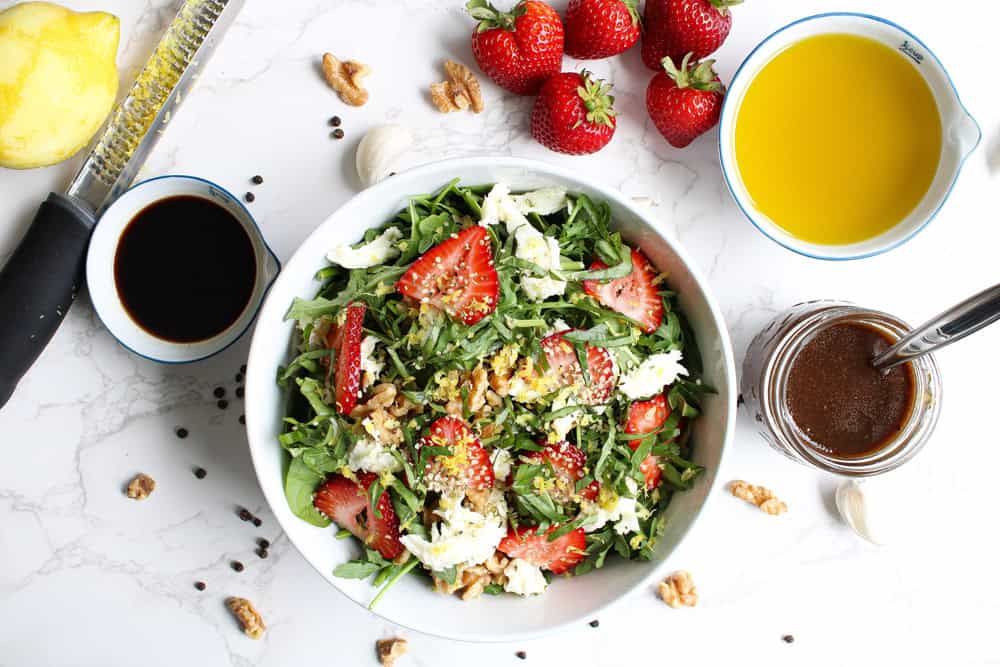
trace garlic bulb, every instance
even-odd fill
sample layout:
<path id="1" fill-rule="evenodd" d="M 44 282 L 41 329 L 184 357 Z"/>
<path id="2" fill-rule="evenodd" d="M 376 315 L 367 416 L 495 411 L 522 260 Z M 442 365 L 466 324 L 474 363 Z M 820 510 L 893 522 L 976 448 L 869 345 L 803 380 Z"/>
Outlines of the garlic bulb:
<path id="1" fill-rule="evenodd" d="M 413 138 L 410 130 L 398 125 L 385 125 L 370 129 L 358 145 L 356 156 L 356 168 L 363 187 L 367 188 L 388 177 L 400 156 L 409 150 L 413 144 Z"/>

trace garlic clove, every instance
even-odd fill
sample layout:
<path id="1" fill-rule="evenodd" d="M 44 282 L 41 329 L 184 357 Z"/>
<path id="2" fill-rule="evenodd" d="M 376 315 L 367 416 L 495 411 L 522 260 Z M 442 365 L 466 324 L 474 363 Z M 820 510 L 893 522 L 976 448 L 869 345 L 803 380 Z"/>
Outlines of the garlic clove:
<path id="1" fill-rule="evenodd" d="M 356 168 L 363 187 L 367 188 L 388 177 L 399 158 L 411 148 L 414 142 L 411 131 L 399 125 L 391 124 L 373 128 L 369 130 L 359 144 L 356 153 Z"/>
<path id="2" fill-rule="evenodd" d="M 908 543 L 920 538 L 934 512 L 932 497 L 918 478 L 896 472 L 862 481 L 850 479 L 843 482 L 836 491 L 836 505 L 843 519 L 859 536 L 876 545 L 885 545 L 891 543 Z"/>
<path id="3" fill-rule="evenodd" d="M 862 484 L 854 480 L 846 480 L 837 488 L 835 496 L 836 504 L 841 516 L 845 522 L 856 534 L 874 544 L 879 545 L 883 543 L 877 538 L 869 524 L 868 504 Z"/>

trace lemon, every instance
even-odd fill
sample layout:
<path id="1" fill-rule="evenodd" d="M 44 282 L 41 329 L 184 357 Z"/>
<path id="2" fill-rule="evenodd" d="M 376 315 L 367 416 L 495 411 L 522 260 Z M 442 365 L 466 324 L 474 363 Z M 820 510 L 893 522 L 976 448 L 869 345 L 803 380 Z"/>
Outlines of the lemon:
<path id="1" fill-rule="evenodd" d="M 86 145 L 101 126 L 114 104 L 118 85 L 118 75 L 115 62 L 119 39 L 119 22 L 116 16 L 102 12 L 78 13 L 49 2 L 25 2 L 0 12 L 0 166 L 22 169 L 49 165 L 64 161 Z"/>

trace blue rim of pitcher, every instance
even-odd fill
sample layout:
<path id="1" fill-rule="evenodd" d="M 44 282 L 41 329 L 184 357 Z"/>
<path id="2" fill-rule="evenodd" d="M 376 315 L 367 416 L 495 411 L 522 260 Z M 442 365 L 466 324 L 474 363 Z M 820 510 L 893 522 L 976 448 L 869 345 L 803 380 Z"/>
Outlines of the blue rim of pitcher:
<path id="1" fill-rule="evenodd" d="M 941 210 L 950 197 L 967 160 L 981 143 L 982 137 L 981 127 L 962 101 L 957 88 L 948 70 L 932 50 L 914 34 L 897 23 L 879 16 L 857 12 L 827 12 L 804 17 L 791 22 L 775 30 L 757 44 L 744 59 L 733 75 L 730 85 L 737 80 L 750 60 L 758 51 L 779 34 L 799 24 L 819 19 L 834 17 L 852 17 L 865 19 L 893 27 L 911 38 L 924 49 L 937 64 L 945 76 L 959 106 L 976 128 L 977 138 L 974 144 L 959 161 L 954 176 L 939 204 L 922 224 L 894 243 L 870 252 L 848 256 L 832 256 L 812 253 L 789 244 L 775 237 L 756 222 L 743 205 L 736 193 L 723 158 L 723 138 L 720 134 L 718 150 L 721 170 L 727 187 L 734 201 L 746 219 L 767 238 L 780 246 L 797 254 L 814 259 L 829 261 L 849 261 L 873 257 L 897 248 L 912 239 L 929 225 Z M 727 95 L 723 102 L 720 118 L 724 115 L 731 98 Z"/>
<path id="2" fill-rule="evenodd" d="M 210 358 L 223 352 L 242 339 L 246 333 L 254 323 L 267 295 L 281 271 L 282 267 L 280 260 L 268 243 L 253 215 L 240 200 L 227 189 L 212 181 L 201 177 L 185 174 L 167 174 L 149 178 L 134 184 L 120 194 L 118 198 L 135 189 L 153 182 L 166 179 L 184 179 L 203 183 L 219 191 L 240 207 L 256 231 L 256 235 L 264 249 L 274 262 L 277 270 L 263 287 L 252 315 L 243 328 L 231 341 L 218 349 L 201 356 L 183 360 L 164 360 L 138 351 L 119 338 L 103 319 L 98 308 L 94 306 L 94 311 L 105 330 L 112 336 L 119 345 L 138 357 L 164 365 L 181 365 L 198 362 Z"/>

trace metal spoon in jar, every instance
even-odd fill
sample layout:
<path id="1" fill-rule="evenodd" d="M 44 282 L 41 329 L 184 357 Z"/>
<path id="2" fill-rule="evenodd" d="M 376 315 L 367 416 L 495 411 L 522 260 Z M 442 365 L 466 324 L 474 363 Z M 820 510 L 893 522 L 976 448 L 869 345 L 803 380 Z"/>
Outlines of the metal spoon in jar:
<path id="1" fill-rule="evenodd" d="M 1000 317 L 1000 285 L 996 285 L 958 304 L 911 331 L 892 346 L 872 359 L 872 366 L 878 370 L 885 370 L 942 348 L 975 332 L 997 321 Z"/>

